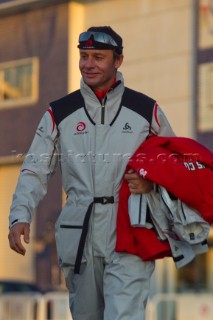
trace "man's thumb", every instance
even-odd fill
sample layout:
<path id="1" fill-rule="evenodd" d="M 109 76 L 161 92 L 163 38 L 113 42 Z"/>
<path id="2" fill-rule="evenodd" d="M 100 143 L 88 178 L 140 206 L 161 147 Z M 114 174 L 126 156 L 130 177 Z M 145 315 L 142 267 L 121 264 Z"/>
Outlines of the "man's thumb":
<path id="1" fill-rule="evenodd" d="M 26 227 L 25 225 L 24 232 L 24 239 L 25 243 L 29 243 L 30 241 L 30 228 L 28 224 Z"/>

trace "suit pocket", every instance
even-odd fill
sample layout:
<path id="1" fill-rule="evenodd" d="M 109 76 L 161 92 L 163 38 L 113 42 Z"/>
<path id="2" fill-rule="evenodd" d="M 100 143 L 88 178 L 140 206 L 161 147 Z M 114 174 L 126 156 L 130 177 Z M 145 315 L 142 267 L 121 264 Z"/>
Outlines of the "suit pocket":
<path id="1" fill-rule="evenodd" d="M 84 220 L 87 209 L 87 207 L 70 206 L 66 205 L 63 210 L 56 224 L 56 244 L 59 263 L 60 267 L 73 266 L 75 263 L 77 252 L 82 231 L 83 225 Z M 87 261 L 83 255 L 82 262 Z"/>

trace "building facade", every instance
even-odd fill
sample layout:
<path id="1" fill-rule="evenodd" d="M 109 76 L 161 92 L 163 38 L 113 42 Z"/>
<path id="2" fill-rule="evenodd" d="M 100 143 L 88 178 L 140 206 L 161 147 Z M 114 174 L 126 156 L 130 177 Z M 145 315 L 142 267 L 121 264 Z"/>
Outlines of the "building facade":
<path id="1" fill-rule="evenodd" d="M 50 183 L 48 194 L 38 208 L 32 227 L 32 240 L 27 255 L 24 259 L 9 251 L 7 245 L 8 218 L 9 208 L 23 157 L 29 147 L 40 118 L 47 108 L 50 101 L 54 100 L 79 87 L 80 74 L 78 68 L 78 55 L 77 42 L 79 33 L 91 26 L 109 25 L 124 37 L 124 62 L 121 68 L 125 78 L 125 84 L 156 99 L 166 114 L 177 135 L 194 138 L 212 150 L 213 130 L 213 0 L 181 0 L 177 1 L 163 0 L 101 0 L 97 1 L 11 0 L 0 2 L 0 131 L 2 139 L 0 150 L 0 192 L 3 227 L 0 244 L 6 263 L 0 266 L 0 277 L 24 278 L 34 280 L 46 286 L 60 284 L 61 278 L 57 265 L 54 242 L 54 223 L 61 209 L 63 198 L 59 171 Z M 213 254 L 211 235 L 209 253 L 200 257 L 187 267 L 177 272 L 171 259 L 158 261 L 153 286 L 153 292 L 164 291 L 184 291 L 191 290 L 191 283 L 196 284 L 193 290 L 204 290 L 211 291 L 213 286 L 213 269 L 209 262 Z M 16 267 L 14 272 L 14 261 L 16 261 Z"/>
<path id="2" fill-rule="evenodd" d="M 5 263 L 0 266 L 0 277 L 15 278 L 19 277 L 30 280 L 36 279 L 38 283 L 47 286 L 51 283 L 55 268 L 51 263 L 57 263 L 55 257 L 55 249 L 52 236 L 54 227 L 54 222 L 61 209 L 62 193 L 60 182 L 60 177 L 58 172 L 49 185 L 49 192 L 46 198 L 41 203 L 37 211 L 35 219 L 31 229 L 32 237 L 31 244 L 24 259 L 11 251 L 8 252 L 7 236 L 8 230 L 8 212 L 23 157 L 27 153 L 36 129 L 41 117 L 48 107 L 49 102 L 67 93 L 68 37 L 68 19 L 67 4 L 60 0 L 60 5 L 56 5 L 56 1 L 7 1 L 0 5 L 0 83 L 0 124 L 2 140 L 0 150 L 0 171 L 2 208 L 3 216 L 3 229 L 1 245 Z M 14 261 L 16 261 L 16 267 L 14 271 Z"/>

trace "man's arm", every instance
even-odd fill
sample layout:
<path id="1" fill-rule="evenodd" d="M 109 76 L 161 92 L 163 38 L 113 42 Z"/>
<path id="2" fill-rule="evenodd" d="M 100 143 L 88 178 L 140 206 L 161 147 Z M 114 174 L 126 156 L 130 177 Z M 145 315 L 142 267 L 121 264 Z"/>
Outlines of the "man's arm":
<path id="1" fill-rule="evenodd" d="M 25 243 L 29 243 L 30 223 L 31 223 L 33 214 L 39 203 L 43 198 L 47 191 L 48 180 L 55 173 L 58 162 L 58 152 L 57 140 L 58 132 L 50 112 L 47 111 L 41 120 L 30 148 L 23 163 L 10 210 L 9 222 L 10 226 L 10 231 L 8 236 L 10 248 L 20 254 L 25 255 L 26 250 L 22 244 L 21 238 L 22 234 Z"/>

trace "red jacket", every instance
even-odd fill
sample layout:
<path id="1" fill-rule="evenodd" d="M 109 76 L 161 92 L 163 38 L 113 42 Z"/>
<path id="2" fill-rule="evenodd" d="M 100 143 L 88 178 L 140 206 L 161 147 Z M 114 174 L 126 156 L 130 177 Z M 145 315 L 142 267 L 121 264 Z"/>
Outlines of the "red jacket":
<path id="1" fill-rule="evenodd" d="M 169 137 L 163 137 L 153 136 L 144 142 L 137 150 L 131 158 L 127 167 L 127 171 L 131 168 L 144 177 L 164 187 L 170 192 L 189 206 L 197 210 L 209 224 L 213 224 L 213 153 L 194 140 L 189 138 Z M 158 239 L 154 230 L 138 227 L 131 227 L 128 212 L 128 198 L 130 194 L 127 183 L 124 179 L 121 185 L 117 219 L 117 233 L 116 250 L 130 252 L 128 253 L 139 255 L 144 261 L 156 259 L 171 255 L 170 247 L 167 241 L 162 242 Z"/>

